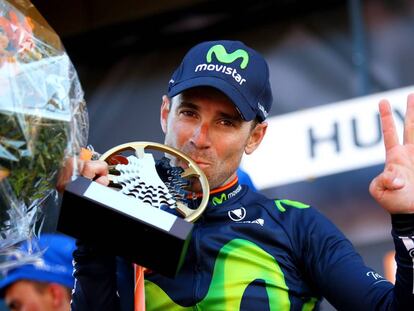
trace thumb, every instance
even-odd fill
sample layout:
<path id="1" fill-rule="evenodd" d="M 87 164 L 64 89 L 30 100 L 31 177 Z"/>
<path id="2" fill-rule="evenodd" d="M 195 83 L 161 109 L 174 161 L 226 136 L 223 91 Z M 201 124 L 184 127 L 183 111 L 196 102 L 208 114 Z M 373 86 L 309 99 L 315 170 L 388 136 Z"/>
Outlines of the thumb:
<path id="1" fill-rule="evenodd" d="M 377 199 L 381 198 L 384 192 L 388 190 L 399 190 L 405 186 L 405 180 L 399 175 L 397 171 L 391 167 L 386 169 L 380 174 L 372 180 L 370 184 L 369 191 L 372 196 Z"/>
<path id="2" fill-rule="evenodd" d="M 384 190 L 397 190 L 403 188 L 405 184 L 405 180 L 401 175 L 396 167 L 392 165 L 388 165 L 390 166 L 387 166 L 382 174 L 380 174 L 381 177 Z"/>

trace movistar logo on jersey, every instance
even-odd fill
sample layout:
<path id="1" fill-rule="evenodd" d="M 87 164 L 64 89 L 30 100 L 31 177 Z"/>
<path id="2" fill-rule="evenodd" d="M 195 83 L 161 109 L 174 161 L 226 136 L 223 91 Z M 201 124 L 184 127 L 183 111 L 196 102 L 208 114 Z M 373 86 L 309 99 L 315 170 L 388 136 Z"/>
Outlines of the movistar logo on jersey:
<path id="1" fill-rule="evenodd" d="M 223 193 L 219 196 L 214 196 L 211 201 L 213 205 L 214 206 L 222 204 L 223 202 L 227 200 L 227 196 L 226 193 Z"/>
<path id="2" fill-rule="evenodd" d="M 206 57 L 206 63 L 197 65 L 194 72 L 205 71 L 213 71 L 220 72 L 224 74 L 229 75 L 237 82 L 241 85 L 246 81 L 237 71 L 237 69 L 223 64 L 232 64 L 237 60 L 241 59 L 240 69 L 245 69 L 249 62 L 249 55 L 244 49 L 239 49 L 231 53 L 228 53 L 223 45 L 218 44 L 211 47 L 208 51 Z M 221 64 L 212 64 L 213 58 L 213 54 Z"/>
<path id="3" fill-rule="evenodd" d="M 259 310 L 286 310 L 297 309 L 291 302 L 289 297 L 290 289 L 287 284 L 284 272 L 280 263 L 273 256 L 258 245 L 252 242 L 241 239 L 234 239 L 223 246 L 220 250 L 216 258 L 208 291 L 202 299 L 194 305 L 186 306 L 178 305 L 159 285 L 148 280 L 145 280 L 145 296 L 148 302 L 146 306 L 148 311 L 157 310 L 190 311 L 195 310 L 240 310 L 246 290 L 254 281 L 261 280 L 265 289 L 265 297 L 259 295 L 258 306 Z M 310 297 L 307 301 L 304 298 L 301 310 L 314 310 L 317 302 L 317 298 Z M 256 296 L 260 291 L 255 293 Z"/>
<path id="4" fill-rule="evenodd" d="M 213 206 L 221 205 L 222 203 L 235 196 L 240 192 L 242 188 L 241 185 L 237 185 L 239 186 L 234 190 L 231 192 L 227 194 L 226 193 L 222 193 L 213 197 L 212 196 L 211 202 Z"/>

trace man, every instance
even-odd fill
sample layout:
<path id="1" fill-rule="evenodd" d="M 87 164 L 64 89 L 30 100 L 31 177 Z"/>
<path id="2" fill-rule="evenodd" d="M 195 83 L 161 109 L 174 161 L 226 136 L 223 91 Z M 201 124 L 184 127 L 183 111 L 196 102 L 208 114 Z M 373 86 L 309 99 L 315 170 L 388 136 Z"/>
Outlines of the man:
<path id="1" fill-rule="evenodd" d="M 70 311 L 71 291 L 74 284 L 72 261 L 72 254 L 75 247 L 75 243 L 73 239 L 66 236 L 55 234 L 43 234 L 38 241 L 38 245 L 44 253 L 32 263 L 22 265 L 7 272 L 6 276 L 0 280 L 0 294 L 4 299 L 7 306 L 13 311 Z M 29 246 L 26 242 L 22 247 L 23 252 L 27 252 Z"/>
<path id="2" fill-rule="evenodd" d="M 393 234 L 397 255 L 398 273 L 395 287 L 376 272 L 366 266 L 351 244 L 333 224 L 309 205 L 295 201 L 269 199 L 238 184 L 236 172 L 243 154 L 250 154 L 259 146 L 266 132 L 267 125 L 265 121 L 272 104 L 268 66 L 262 56 L 242 43 L 234 41 L 203 42 L 190 50 L 170 80 L 168 96 L 164 96 L 161 108 L 161 125 L 165 135 L 165 144 L 177 148 L 190 156 L 204 171 L 213 190 L 209 206 L 203 215 L 195 224 L 187 254 L 182 268 L 173 280 L 152 271 L 145 275 L 146 310 L 317 310 L 322 296 L 339 310 L 411 310 L 414 304 L 413 285 L 413 264 L 414 202 L 412 192 L 414 184 L 414 115 L 414 96 L 409 97 L 405 126 L 404 145 L 399 145 L 388 102 L 381 102 L 380 107 L 387 158 L 384 172 L 372 181 L 370 192 L 383 208 L 392 214 Z M 73 302 L 73 310 L 115 310 L 119 309 L 114 259 L 103 250 L 96 250 L 80 243 L 75 255 L 75 276 L 78 280 Z M 86 162 L 81 170 L 83 175 L 104 184 L 108 182 L 106 164 L 101 162 Z M 283 152 L 290 152 L 282 146 L 273 146 Z M 215 196 L 226 198 L 218 205 Z"/>

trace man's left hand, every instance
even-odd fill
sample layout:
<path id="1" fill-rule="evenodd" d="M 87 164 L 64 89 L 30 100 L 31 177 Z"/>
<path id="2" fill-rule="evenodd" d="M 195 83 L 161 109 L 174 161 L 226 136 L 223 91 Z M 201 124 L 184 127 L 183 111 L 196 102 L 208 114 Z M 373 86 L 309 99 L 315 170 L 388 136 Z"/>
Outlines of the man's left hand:
<path id="1" fill-rule="evenodd" d="M 374 199 L 386 210 L 392 214 L 405 214 L 414 213 L 414 94 L 409 94 L 407 101 L 407 109 L 404 124 L 403 144 L 399 143 L 398 135 L 393 118 L 390 105 L 387 100 L 382 100 L 379 104 L 379 108 L 386 155 L 384 171 L 371 181 L 369 190 Z"/>

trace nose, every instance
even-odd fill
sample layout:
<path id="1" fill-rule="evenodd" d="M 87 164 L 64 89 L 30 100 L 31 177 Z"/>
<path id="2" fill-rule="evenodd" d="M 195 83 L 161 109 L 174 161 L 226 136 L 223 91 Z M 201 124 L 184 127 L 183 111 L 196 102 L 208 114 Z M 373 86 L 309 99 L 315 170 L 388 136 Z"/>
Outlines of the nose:
<path id="1" fill-rule="evenodd" d="M 209 128 L 208 124 L 202 123 L 195 129 L 192 136 L 191 137 L 191 143 L 196 147 L 202 149 L 209 148 L 211 144 L 209 129 Z"/>

